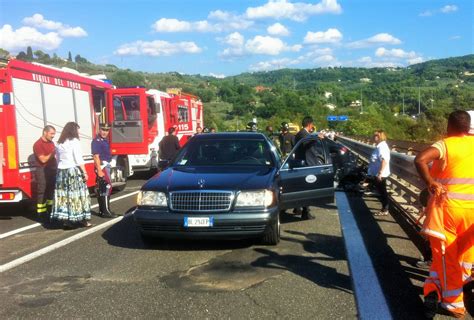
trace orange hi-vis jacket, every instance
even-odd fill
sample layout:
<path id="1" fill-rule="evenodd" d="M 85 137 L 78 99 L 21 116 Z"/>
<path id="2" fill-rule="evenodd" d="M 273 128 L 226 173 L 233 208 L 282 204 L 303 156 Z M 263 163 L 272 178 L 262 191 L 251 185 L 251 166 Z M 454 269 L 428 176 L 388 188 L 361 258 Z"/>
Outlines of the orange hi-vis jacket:
<path id="1" fill-rule="evenodd" d="M 435 178 L 439 182 L 444 186 L 447 191 L 447 201 L 446 205 L 451 207 L 474 208 L 474 136 L 464 136 L 460 137 L 451 137 L 444 139 L 446 147 L 446 166 L 444 170 L 440 170 Z"/>
<path id="2" fill-rule="evenodd" d="M 425 280 L 424 291 L 425 296 L 433 291 L 437 292 L 443 308 L 457 314 L 462 314 L 466 311 L 463 302 L 463 283 L 472 280 L 471 269 L 474 262 L 474 237 L 472 233 L 474 221 L 474 136 L 465 136 L 461 137 L 450 137 L 443 140 L 446 147 L 445 166 L 441 166 L 436 160 L 430 173 L 435 180 L 442 184 L 446 192 L 441 196 L 432 196 L 427 207 L 427 216 L 423 225 L 422 233 L 429 236 L 433 255 L 433 261 L 430 271 L 430 276 Z"/>

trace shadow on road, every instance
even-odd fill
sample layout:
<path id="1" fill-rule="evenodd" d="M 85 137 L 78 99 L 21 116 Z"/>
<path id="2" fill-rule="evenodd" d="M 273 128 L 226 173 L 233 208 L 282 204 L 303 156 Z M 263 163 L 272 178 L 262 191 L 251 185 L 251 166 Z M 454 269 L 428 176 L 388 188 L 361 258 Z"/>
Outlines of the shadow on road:
<path id="1" fill-rule="evenodd" d="M 264 248 L 257 248 L 253 250 L 265 255 L 252 262 L 252 266 L 264 268 L 276 269 L 283 269 L 305 278 L 320 286 L 336 289 L 352 294 L 351 280 L 349 275 L 339 273 L 335 268 L 322 264 L 323 261 L 328 262 L 334 261 L 347 260 L 343 241 L 342 237 L 315 233 L 305 233 L 293 230 L 285 230 L 284 234 L 290 234 L 281 237 L 282 241 L 299 244 L 301 245 L 304 251 L 313 254 L 320 254 L 320 257 L 301 255 L 280 253 Z"/>
<path id="2" fill-rule="evenodd" d="M 387 237 L 375 217 L 371 214 L 371 210 L 360 196 L 348 196 L 348 201 L 357 224 L 362 235 L 365 246 L 370 257 L 392 315 L 396 319 L 420 319 L 424 317 L 423 312 L 423 302 L 420 296 L 422 293 L 422 287 L 418 287 L 412 284 L 411 280 L 422 280 L 428 273 L 417 268 L 406 267 L 401 264 L 402 260 L 413 266 L 416 262 L 416 258 L 411 257 L 397 255 L 387 242 Z M 391 216 L 381 218 L 384 224 L 386 222 L 391 223 Z"/>

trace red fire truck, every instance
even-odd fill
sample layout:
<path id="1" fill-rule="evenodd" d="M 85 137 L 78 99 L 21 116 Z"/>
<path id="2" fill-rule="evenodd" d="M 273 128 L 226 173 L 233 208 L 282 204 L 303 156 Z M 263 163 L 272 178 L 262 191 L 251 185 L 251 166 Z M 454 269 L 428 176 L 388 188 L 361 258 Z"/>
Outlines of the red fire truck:
<path id="1" fill-rule="evenodd" d="M 158 163 L 156 157 L 159 142 L 168 128 L 174 125 L 181 129 L 181 140 L 183 144 L 197 126 L 202 124 L 202 105 L 197 97 L 181 94 L 170 94 L 143 88 L 113 88 L 111 84 L 78 73 L 74 70 L 65 70 L 43 65 L 15 60 L 2 60 L 0 64 L 0 94 L 2 95 L 0 103 L 0 202 L 15 202 L 35 197 L 35 183 L 34 178 L 35 162 L 32 150 L 33 143 L 41 136 L 43 127 L 48 124 L 53 125 L 59 135 L 67 122 L 74 121 L 80 125 L 80 138 L 89 177 L 88 186 L 94 186 L 93 160 L 90 151 L 90 144 L 96 133 L 100 121 L 106 121 L 112 124 L 110 139 L 111 150 L 113 155 L 111 176 L 114 189 L 125 188 L 126 178 L 136 170 L 154 169 Z"/>

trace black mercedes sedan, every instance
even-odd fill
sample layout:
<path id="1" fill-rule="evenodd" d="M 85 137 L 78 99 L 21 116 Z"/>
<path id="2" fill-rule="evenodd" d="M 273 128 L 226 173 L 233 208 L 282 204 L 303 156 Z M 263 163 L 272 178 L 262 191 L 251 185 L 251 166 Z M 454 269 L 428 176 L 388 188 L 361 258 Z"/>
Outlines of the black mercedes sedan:
<path id="1" fill-rule="evenodd" d="M 270 140 L 264 134 L 253 132 L 201 134 L 191 138 L 165 170 L 158 173 L 144 184 L 138 196 L 134 217 L 143 238 L 155 237 L 162 238 L 243 238 L 258 237 L 266 244 L 275 245 L 280 241 L 280 211 L 290 208 L 330 203 L 334 202 L 334 171 L 330 154 L 325 141 L 315 136 L 307 137 L 298 143 L 287 158 L 283 160 Z M 313 148 L 317 153 L 317 159 L 311 161 L 295 158 L 298 148 Z"/>

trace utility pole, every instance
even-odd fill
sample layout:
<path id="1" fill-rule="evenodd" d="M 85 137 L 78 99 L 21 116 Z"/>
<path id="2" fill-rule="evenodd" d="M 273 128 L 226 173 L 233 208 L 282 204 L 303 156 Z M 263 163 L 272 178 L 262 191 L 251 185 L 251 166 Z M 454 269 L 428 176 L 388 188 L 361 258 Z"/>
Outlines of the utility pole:
<path id="1" fill-rule="evenodd" d="M 362 86 L 360 89 L 360 97 L 361 111 L 360 113 L 362 114 L 363 112 L 363 107 L 362 92 Z"/>
<path id="2" fill-rule="evenodd" d="M 418 92 L 418 115 L 422 114 L 421 113 L 421 108 L 420 95 L 421 97 L 420 91 L 420 87 L 417 89 L 419 89 Z"/>
<path id="3" fill-rule="evenodd" d="M 404 96 L 404 92 L 402 89 L 402 114 L 405 115 L 405 111 Z"/>

